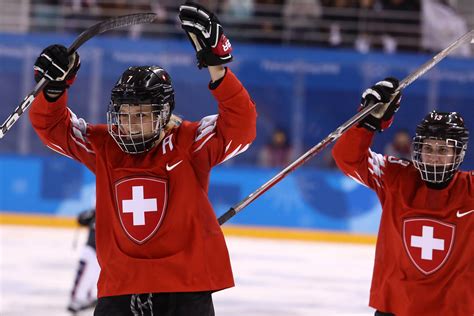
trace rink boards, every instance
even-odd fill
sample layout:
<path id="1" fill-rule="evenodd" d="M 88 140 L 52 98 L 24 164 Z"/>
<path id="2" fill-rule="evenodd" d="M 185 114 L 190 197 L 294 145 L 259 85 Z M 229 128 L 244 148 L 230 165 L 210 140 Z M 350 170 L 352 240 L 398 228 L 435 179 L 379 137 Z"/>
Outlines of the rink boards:
<path id="1" fill-rule="evenodd" d="M 376 240 L 376 236 L 369 234 L 363 234 L 345 233 L 330 231 L 320 231 L 304 229 L 273 228 L 252 226 L 234 225 L 226 225 L 222 228 L 226 236 L 275 239 L 283 239 L 308 241 L 338 242 L 343 243 L 374 244 Z M 64 217 L 48 215 L 19 214 L 4 212 L 0 212 L 0 225 L 33 226 L 37 226 L 53 228 L 74 228 L 78 227 L 76 220 L 70 217 Z"/>
<path id="2" fill-rule="evenodd" d="M 345 176 L 337 170 L 323 170 L 302 167 L 289 175 L 249 205 L 227 223 L 233 225 L 271 229 L 333 231 L 338 233 L 365 234 L 373 235 L 377 233 L 380 216 L 380 204 L 374 192 Z M 92 173 L 75 161 L 59 156 L 38 157 L 0 156 L 0 168 L 2 172 L 0 179 L 0 209 L 12 215 L 17 214 L 20 221 L 36 221 L 35 216 L 42 215 L 53 217 L 74 219 L 79 212 L 93 207 L 95 202 L 95 178 Z M 211 174 L 209 189 L 209 197 L 217 216 L 222 214 L 250 194 L 279 171 L 278 169 L 225 165 L 214 168 Z M 20 216 L 31 213 L 32 218 Z"/>

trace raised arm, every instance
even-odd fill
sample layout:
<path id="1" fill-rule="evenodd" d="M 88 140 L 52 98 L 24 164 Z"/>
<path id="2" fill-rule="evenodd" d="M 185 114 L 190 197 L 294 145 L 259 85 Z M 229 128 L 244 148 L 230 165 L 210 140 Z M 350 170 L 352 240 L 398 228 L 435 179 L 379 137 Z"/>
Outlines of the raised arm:
<path id="1" fill-rule="evenodd" d="M 385 103 L 376 109 L 360 122 L 358 126 L 353 127 L 340 137 L 333 149 L 333 156 L 338 166 L 346 175 L 363 184 L 370 187 L 379 193 L 383 193 L 384 181 L 390 181 L 391 175 L 387 170 L 388 165 L 394 162 L 398 164 L 398 161 L 391 161 L 386 157 L 380 154 L 373 152 L 370 148 L 374 135 L 375 131 L 382 131 L 390 126 L 393 120 L 394 113 L 399 109 L 400 95 L 397 95 L 391 103 L 388 103 L 398 86 L 398 80 L 391 78 L 387 78 L 368 89 L 363 92 L 360 109 L 375 102 Z"/>
<path id="2" fill-rule="evenodd" d="M 222 27 L 216 15 L 200 5 L 192 2 L 186 2 L 180 9 L 179 17 L 182 26 L 196 51 L 197 63 L 199 68 L 207 67 L 211 78 L 209 88 L 216 99 L 219 107 L 219 114 L 203 118 L 199 124 L 191 151 L 197 164 L 206 169 L 233 157 L 245 151 L 256 136 L 256 115 L 255 106 L 248 93 L 233 73 L 222 65 L 232 62 L 232 45 L 225 35 Z"/>
<path id="3" fill-rule="evenodd" d="M 29 114 L 33 127 L 40 138 L 46 146 L 54 151 L 73 159 L 83 162 L 87 167 L 93 171 L 95 170 L 95 153 L 87 138 L 88 126 L 84 120 L 79 118 L 67 108 L 67 90 L 74 81 L 80 65 L 79 55 L 75 53 L 69 57 L 66 47 L 59 45 L 52 45 L 43 50 L 43 51 L 37 59 L 34 66 L 35 72 L 35 80 L 38 81 L 44 76 L 51 80 L 41 93 L 40 93 L 32 104 Z"/>

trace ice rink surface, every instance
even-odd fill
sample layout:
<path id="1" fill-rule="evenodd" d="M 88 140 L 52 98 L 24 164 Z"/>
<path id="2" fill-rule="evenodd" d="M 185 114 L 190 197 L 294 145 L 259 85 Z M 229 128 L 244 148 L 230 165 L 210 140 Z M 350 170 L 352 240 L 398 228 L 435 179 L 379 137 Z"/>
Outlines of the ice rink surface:
<path id="1" fill-rule="evenodd" d="M 238 237 L 227 237 L 228 247 L 231 255 L 236 287 L 219 292 L 213 295 L 217 316 L 284 316 L 373 315 L 373 310 L 367 306 L 374 253 L 374 245 L 360 245 L 246 238 Z M 66 310 L 68 297 L 75 273 L 79 253 L 87 235 L 86 230 L 9 226 L 0 226 L 0 316 L 22 316 L 26 315 L 45 316 L 63 316 L 70 315 Z M 92 310 L 77 315 L 92 315 Z"/>

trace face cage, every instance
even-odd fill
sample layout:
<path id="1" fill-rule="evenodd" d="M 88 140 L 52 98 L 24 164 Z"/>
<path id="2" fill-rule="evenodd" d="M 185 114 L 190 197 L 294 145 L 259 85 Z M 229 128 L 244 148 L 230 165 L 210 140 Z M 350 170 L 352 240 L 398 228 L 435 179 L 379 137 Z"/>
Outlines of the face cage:
<path id="1" fill-rule="evenodd" d="M 150 111 L 142 111 L 141 104 L 136 105 L 120 104 L 110 104 L 107 114 L 107 124 L 109 133 L 124 152 L 132 154 L 138 154 L 148 151 L 154 147 L 156 141 L 160 136 L 161 132 L 168 122 L 170 115 L 170 108 L 169 103 L 160 105 L 158 104 L 151 104 L 152 108 L 158 108 L 151 111 L 151 122 L 144 121 L 143 116 L 140 116 L 139 121 L 132 120 L 131 115 L 135 115 L 139 113 L 146 113 Z M 124 113 L 119 111 L 125 106 L 129 107 L 129 111 Z M 130 113 L 131 108 L 135 108 L 140 107 L 139 112 Z M 150 134 L 144 128 L 144 124 L 150 124 Z"/>
<path id="2" fill-rule="evenodd" d="M 453 139 L 440 139 L 421 136 L 414 136 L 413 141 L 412 160 L 415 167 L 419 170 L 422 180 L 433 183 L 443 183 L 451 179 L 458 169 L 464 158 L 467 146 L 468 145 Z M 452 163 L 440 163 L 428 164 L 422 161 L 422 150 L 424 141 L 428 139 L 439 140 L 444 140 L 447 147 L 453 148 Z M 444 158 L 448 155 L 432 154 L 433 157 L 439 157 Z M 424 155 L 430 155 L 429 153 Z"/>

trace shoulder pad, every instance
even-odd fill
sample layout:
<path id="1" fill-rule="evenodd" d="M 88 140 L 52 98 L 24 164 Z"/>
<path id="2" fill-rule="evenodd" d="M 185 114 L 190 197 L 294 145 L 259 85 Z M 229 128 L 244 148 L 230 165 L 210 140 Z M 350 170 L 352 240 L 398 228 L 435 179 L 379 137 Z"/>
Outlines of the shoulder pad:
<path id="1" fill-rule="evenodd" d="M 179 124 L 179 125 L 174 127 L 175 138 L 176 144 L 182 148 L 189 148 L 193 144 L 196 131 L 198 127 L 198 123 L 196 122 L 192 122 L 184 120 Z"/>

